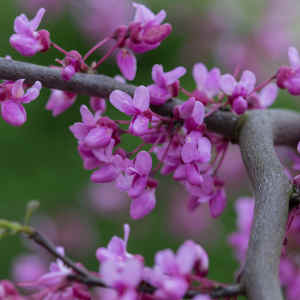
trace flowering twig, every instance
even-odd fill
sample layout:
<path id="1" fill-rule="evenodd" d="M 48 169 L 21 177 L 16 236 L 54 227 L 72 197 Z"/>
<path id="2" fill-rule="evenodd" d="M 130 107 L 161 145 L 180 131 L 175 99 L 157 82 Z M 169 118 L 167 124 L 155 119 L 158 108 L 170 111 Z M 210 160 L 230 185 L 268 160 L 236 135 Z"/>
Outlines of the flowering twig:
<path id="1" fill-rule="evenodd" d="M 39 232 L 34 229 L 30 227 L 25 227 L 20 225 L 20 231 L 33 241 L 49 252 L 53 256 L 59 259 L 67 266 L 73 270 L 75 274 L 70 275 L 68 276 L 69 280 L 73 280 L 84 284 L 90 287 L 97 287 L 110 288 L 99 278 L 93 275 L 89 272 L 81 267 L 80 267 L 67 256 L 60 253 L 55 246 L 55 245 Z M 234 296 L 243 294 L 244 292 L 242 285 L 237 284 L 235 285 L 231 285 L 213 288 L 205 293 L 209 294 L 213 298 L 218 298 Z M 139 291 L 143 293 L 153 294 L 155 292 L 156 288 L 146 282 L 142 282 L 138 288 Z M 201 293 L 200 291 L 189 290 L 184 297 L 185 298 L 189 299 Z"/>

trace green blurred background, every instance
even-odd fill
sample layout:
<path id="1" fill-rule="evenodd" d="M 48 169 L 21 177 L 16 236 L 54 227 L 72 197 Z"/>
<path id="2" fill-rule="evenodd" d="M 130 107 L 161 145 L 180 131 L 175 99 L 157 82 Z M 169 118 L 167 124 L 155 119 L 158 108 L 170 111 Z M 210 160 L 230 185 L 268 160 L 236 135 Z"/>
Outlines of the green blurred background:
<path id="1" fill-rule="evenodd" d="M 143 254 L 148 264 L 152 265 L 154 253 L 159 249 L 170 248 L 175 250 L 184 240 L 193 238 L 206 248 L 210 257 L 210 266 L 209 277 L 224 282 L 231 282 L 238 265 L 227 242 L 228 235 L 235 230 L 235 222 L 234 201 L 237 196 L 249 194 L 248 184 L 242 180 L 235 184 L 227 175 L 229 202 L 224 214 L 217 220 L 209 221 L 209 226 L 202 226 L 208 212 L 196 215 L 192 230 L 180 230 L 181 225 L 180 215 L 172 219 L 170 212 L 179 202 L 174 200 L 178 187 L 174 187 L 172 180 L 163 178 L 157 193 L 157 205 L 153 213 L 141 220 L 134 221 L 129 218 L 128 203 L 123 211 L 108 213 L 96 213 L 88 204 L 89 172 L 83 169 L 81 160 L 76 149 L 76 141 L 68 129 L 71 124 L 80 120 L 79 110 L 80 104 L 88 102 L 88 97 L 80 96 L 72 107 L 60 116 L 53 118 L 50 113 L 44 109 L 50 91 L 44 89 L 39 99 L 26 107 L 28 114 L 28 122 L 20 128 L 15 128 L 0 120 L 1 143 L 0 154 L 1 159 L 0 180 L 0 217 L 15 220 L 22 220 L 26 205 L 30 200 L 35 199 L 41 202 L 40 215 L 46 215 L 55 220 L 60 217 L 59 230 L 63 231 L 68 219 L 67 211 L 72 211 L 81 224 L 83 232 L 79 233 L 75 226 L 68 225 L 75 238 L 84 239 L 84 228 L 92 235 L 93 242 L 80 243 L 83 249 L 79 254 L 74 248 L 65 250 L 75 258 L 80 259 L 89 269 L 98 270 L 98 263 L 94 255 L 97 247 L 104 246 L 114 234 L 123 235 L 122 223 L 130 223 L 132 231 L 129 243 L 129 252 Z M 266 12 L 267 1 L 234 1 L 224 0 L 222 6 L 220 0 L 212 1 L 149 0 L 145 2 L 154 12 L 164 8 L 168 14 L 167 20 L 173 25 L 173 33 L 158 49 L 138 57 L 139 67 L 135 83 L 147 85 L 151 82 L 151 68 L 156 63 L 163 64 L 167 70 L 182 65 L 188 68 L 188 73 L 181 82 L 186 89 L 194 88 L 191 72 L 192 64 L 202 61 L 210 67 L 216 64 L 222 68 L 222 72 L 232 72 L 234 66 L 230 67 L 216 53 L 227 47 L 226 42 L 232 42 L 232 36 L 237 33 L 237 40 L 243 45 L 259 28 L 257 24 Z M 70 10 L 77 0 L 68 0 L 68 7 L 57 14 L 46 15 L 41 27 L 49 30 L 54 41 L 68 50 L 75 49 L 84 54 L 93 44 L 94 39 L 82 31 L 74 15 L 79 12 Z M 2 0 L 0 24 L 0 56 L 11 55 L 13 59 L 33 62 L 44 65 L 53 64 L 55 58 L 62 57 L 53 49 L 44 54 L 39 54 L 32 58 L 23 58 L 10 47 L 8 40 L 13 31 L 13 19 L 23 11 L 19 4 L 11 0 Z M 0 278 L 11 278 L 11 266 L 14 260 L 20 253 L 29 252 L 28 248 L 19 237 L 8 237 L 0 241 Z M 263 50 L 254 54 L 259 62 L 258 78 L 267 78 L 261 70 L 265 68 L 271 74 L 279 60 L 286 64 L 287 58 L 286 49 L 280 50 L 283 55 L 273 59 L 272 55 L 265 56 Z M 282 93 L 274 106 L 298 109 L 297 101 L 291 99 Z M 119 73 L 112 59 L 101 67 L 101 72 L 114 76 Z M 126 148 L 133 149 L 138 142 L 133 138 L 126 140 Z M 228 166 L 239 160 L 237 151 L 230 155 Z M 292 42 L 297 43 L 297 35 L 294 35 L 293 27 L 285 29 L 292 32 Z M 107 113 L 112 117 L 117 113 L 110 106 Z M 213 12 L 216 23 L 210 23 Z M 27 10 L 28 16 L 32 17 L 34 13 Z"/>

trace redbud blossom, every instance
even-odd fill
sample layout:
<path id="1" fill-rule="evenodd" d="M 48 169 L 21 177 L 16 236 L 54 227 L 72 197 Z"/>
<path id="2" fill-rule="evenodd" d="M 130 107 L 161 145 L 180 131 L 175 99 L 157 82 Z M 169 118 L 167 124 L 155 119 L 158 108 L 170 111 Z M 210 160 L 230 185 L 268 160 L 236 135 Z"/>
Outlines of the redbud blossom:
<path id="1" fill-rule="evenodd" d="M 129 130 L 134 134 L 138 136 L 142 135 L 148 130 L 149 122 L 152 118 L 152 114 L 149 109 L 150 101 L 149 92 L 147 88 L 143 86 L 141 86 L 135 89 L 134 97 L 132 98 L 127 94 L 119 90 L 113 91 L 110 95 L 110 101 L 112 105 L 125 114 L 133 117 L 131 121 Z"/>
<path id="2" fill-rule="evenodd" d="M 183 76 L 186 72 L 186 69 L 183 67 L 178 67 L 173 70 L 168 72 L 163 72 L 163 65 L 154 65 L 152 69 L 152 78 L 155 83 L 148 87 L 150 92 L 151 104 L 160 105 L 164 103 L 171 98 L 178 96 L 179 90 L 179 78 Z"/>
<path id="3" fill-rule="evenodd" d="M 293 47 L 290 47 L 288 51 L 288 55 L 291 67 L 285 66 L 279 68 L 277 75 L 277 84 L 279 88 L 288 90 L 290 94 L 295 95 L 300 95 L 300 58 L 299 53 L 297 49 Z"/>
<path id="4" fill-rule="evenodd" d="M 21 79 L 15 82 L 7 81 L 0 84 L 0 94 L 1 114 L 4 120 L 8 123 L 14 126 L 20 126 L 24 124 L 27 119 L 27 115 L 25 110 L 22 104 L 27 104 L 34 100 L 39 96 L 40 90 L 42 86 L 40 82 L 38 81 L 30 88 L 25 93 L 24 88 L 24 83 L 25 79 Z"/>
<path id="5" fill-rule="evenodd" d="M 233 76 L 229 74 L 222 75 L 220 81 L 220 86 L 223 91 L 228 96 L 228 99 L 234 111 L 238 114 L 244 113 L 248 106 L 247 98 L 251 93 L 254 89 L 256 81 L 255 74 L 247 70 L 243 72 L 243 73 L 239 82 L 238 83 Z"/>
<path id="6" fill-rule="evenodd" d="M 209 261 L 206 253 L 203 248 L 192 241 L 186 241 L 177 251 L 176 255 L 169 249 L 158 252 L 155 257 L 155 265 L 153 269 L 146 269 L 146 279 L 155 286 L 158 288 L 154 295 L 160 299 L 182 299 L 188 288 L 190 281 L 189 276 L 194 272 L 199 276 L 203 277 L 207 274 Z"/>
<path id="7" fill-rule="evenodd" d="M 102 247 L 97 250 L 96 255 L 97 259 L 102 263 L 109 260 L 116 260 L 125 261 L 133 257 L 133 255 L 128 253 L 127 250 L 127 245 L 130 233 L 130 227 L 127 223 L 124 226 L 124 238 L 122 239 L 116 236 L 113 237 L 106 248 Z"/>
<path id="8" fill-rule="evenodd" d="M 74 50 L 70 51 L 69 51 L 66 56 L 62 61 L 58 60 L 63 66 L 62 73 L 62 78 L 67 81 L 71 79 L 75 73 L 81 70 L 82 58 L 82 57 L 78 51 Z"/>
<path id="9" fill-rule="evenodd" d="M 50 97 L 46 105 L 46 109 L 52 111 L 52 115 L 55 117 L 59 115 L 65 111 L 71 106 L 73 105 L 77 97 L 77 95 L 71 92 L 64 91 L 52 89 Z"/>
<path id="10" fill-rule="evenodd" d="M 220 82 L 221 74 L 219 69 L 217 68 L 213 68 L 212 70 L 208 71 L 205 65 L 201 63 L 198 63 L 194 65 L 193 70 L 193 77 L 196 83 L 196 89 L 193 93 L 194 96 L 198 99 L 205 104 L 206 104 L 215 96 L 220 92 Z"/>
<path id="11" fill-rule="evenodd" d="M 16 33 L 10 37 L 10 45 L 14 48 L 20 53 L 25 56 L 32 56 L 39 52 L 43 52 L 48 50 L 51 44 L 49 31 L 45 30 L 36 31 L 41 22 L 46 9 L 40 8 L 35 17 L 30 21 L 29 21 L 27 17 L 23 14 L 17 17 L 16 18 L 14 24 L 14 29 Z"/>
<path id="12" fill-rule="evenodd" d="M 274 101 L 275 101 L 277 97 L 278 91 L 277 85 L 275 83 L 271 83 L 266 86 L 258 93 L 253 93 L 248 99 L 249 105 L 251 108 L 258 109 L 264 109 L 272 105 Z"/>

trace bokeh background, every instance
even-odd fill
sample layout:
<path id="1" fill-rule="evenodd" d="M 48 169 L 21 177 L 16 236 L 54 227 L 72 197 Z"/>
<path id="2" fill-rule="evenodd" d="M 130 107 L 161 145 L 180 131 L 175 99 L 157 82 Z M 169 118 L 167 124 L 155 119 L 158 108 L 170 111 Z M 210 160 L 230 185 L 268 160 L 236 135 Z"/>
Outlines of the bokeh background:
<path id="1" fill-rule="evenodd" d="M 34 199 L 42 203 L 32 222 L 58 244 L 64 246 L 68 254 L 81 261 L 89 268 L 96 271 L 99 266 L 94 254 L 98 247 L 106 245 L 113 234 L 123 235 L 123 223 L 131 224 L 130 252 L 143 254 L 148 264 L 152 266 L 154 253 L 160 249 L 171 248 L 175 250 L 185 239 L 194 239 L 206 248 L 210 257 L 209 278 L 231 283 L 238 265 L 227 242 L 228 235 L 235 230 L 234 200 L 241 195 L 250 195 L 250 190 L 241 162 L 239 151 L 235 146 L 230 149 L 221 172 L 227 183 L 228 205 L 223 215 L 217 220 L 210 218 L 208 209 L 204 206 L 191 214 L 185 207 L 186 195 L 181 187 L 174 184 L 170 178 L 163 178 L 157 192 L 157 205 L 154 211 L 142 220 L 134 221 L 129 218 L 129 200 L 109 185 L 95 185 L 89 181 L 89 172 L 83 169 L 81 160 L 76 149 L 76 141 L 68 129 L 71 124 L 80 120 L 79 110 L 80 104 L 88 102 L 88 97 L 80 96 L 69 110 L 55 118 L 44 108 L 50 92 L 45 88 L 38 100 L 27 106 L 28 122 L 20 128 L 15 128 L 0 120 L 1 143 L 0 154 L 0 218 L 22 220 L 27 202 Z M 224 72 L 232 72 L 237 64 L 256 72 L 259 82 L 273 75 L 279 65 L 287 63 L 287 46 L 300 46 L 300 28 L 297 16 L 300 4 L 299 0 L 221 0 L 150 0 L 142 2 L 156 12 L 164 8 L 168 13 L 167 21 L 173 25 L 173 32 L 159 48 L 138 57 L 139 66 L 135 84 L 150 84 L 152 66 L 157 63 L 162 64 L 168 70 L 180 65 L 188 68 L 188 73 L 181 82 L 186 89 L 194 89 L 191 73 L 193 63 L 203 62 L 210 68 L 217 65 Z M 31 58 L 23 58 L 10 47 L 8 40 L 13 31 L 13 18 L 25 11 L 31 18 L 39 7 L 48 8 L 42 27 L 49 30 L 54 41 L 68 50 L 75 49 L 83 54 L 115 26 L 127 21 L 131 14 L 130 3 L 126 0 L 2 0 L 0 15 L 0 56 L 10 55 L 15 59 L 46 65 L 53 64 L 55 58 L 61 58 L 59 53 L 52 49 L 45 54 L 39 54 Z M 0 278 L 14 278 L 13 265 L 20 259 L 20 255 L 35 254 L 36 249 L 18 237 L 8 237 L 0 241 Z M 281 93 L 273 107 L 300 108 L 296 98 L 292 99 L 285 93 Z M 101 72 L 113 76 L 119 73 L 113 59 L 101 66 Z M 129 137 L 126 143 L 127 149 L 134 149 L 138 141 Z M 109 106 L 108 113 L 112 118 L 117 112 Z"/>

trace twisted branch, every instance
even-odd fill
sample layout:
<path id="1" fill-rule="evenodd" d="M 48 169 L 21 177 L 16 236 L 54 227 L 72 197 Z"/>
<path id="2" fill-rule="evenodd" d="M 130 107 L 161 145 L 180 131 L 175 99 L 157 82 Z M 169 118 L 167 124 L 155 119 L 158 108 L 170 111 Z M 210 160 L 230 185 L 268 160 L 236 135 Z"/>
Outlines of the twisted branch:
<path id="1" fill-rule="evenodd" d="M 223 135 L 233 141 L 239 142 L 242 154 L 253 188 L 256 201 L 254 219 L 246 262 L 242 277 L 242 284 L 239 288 L 245 286 L 247 294 L 250 300 L 281 300 L 282 296 L 278 279 L 278 268 L 288 211 L 288 203 L 291 190 L 291 186 L 278 159 L 274 149 L 274 144 L 295 146 L 300 139 L 300 115 L 294 112 L 283 110 L 271 110 L 267 111 L 253 111 L 240 118 L 229 112 L 217 111 L 204 120 L 208 129 Z M 44 87 L 71 91 L 77 93 L 107 98 L 113 90 L 119 89 L 132 95 L 136 87 L 121 83 L 103 75 L 76 74 L 70 81 L 62 80 L 60 71 L 46 67 L 20 62 L 0 59 L 0 78 L 8 80 L 15 80 L 25 78 L 28 83 L 32 83 L 38 80 L 42 82 Z M 152 107 L 153 111 L 162 115 L 171 115 L 175 105 L 182 103 L 177 99 L 172 99 L 162 106 Z"/>

